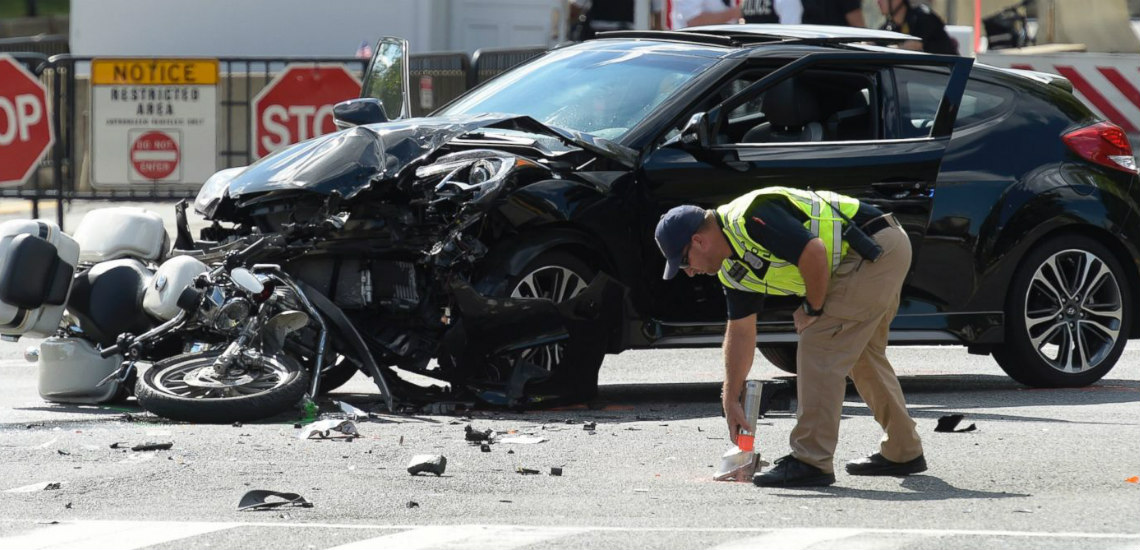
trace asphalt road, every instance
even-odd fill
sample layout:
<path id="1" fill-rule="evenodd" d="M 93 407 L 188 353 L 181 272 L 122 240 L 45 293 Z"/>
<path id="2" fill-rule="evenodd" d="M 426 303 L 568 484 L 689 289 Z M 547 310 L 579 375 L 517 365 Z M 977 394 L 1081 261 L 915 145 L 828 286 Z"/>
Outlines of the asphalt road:
<path id="1" fill-rule="evenodd" d="M 845 402 L 835 486 L 817 489 L 760 489 L 748 483 L 713 482 L 710 475 L 728 442 L 718 403 L 720 362 L 718 350 L 629 352 L 606 359 L 596 407 L 526 413 L 478 412 L 468 416 L 383 415 L 356 423 L 362 437 L 352 442 L 296 439 L 296 413 L 241 427 L 167 423 L 141 412 L 131 401 L 122 406 L 75 406 L 47 404 L 37 394 L 37 370 L 21 358 L 26 343 L 0 345 L 0 448 L 4 466 L 0 486 L 0 548 L 496 548 L 663 548 L 927 548 L 964 549 L 1140 548 L 1140 484 L 1127 481 L 1140 475 L 1140 346 L 1132 346 L 1105 380 L 1082 389 L 1032 390 L 1010 381 L 989 358 L 969 356 L 959 348 L 891 348 L 892 355 L 923 437 L 930 471 L 907 478 L 859 478 L 843 474 L 841 463 L 876 450 L 881 431 L 853 391 Z M 762 419 L 757 443 L 768 460 L 785 454 L 794 415 L 778 410 Z M 299 493 L 314 506 L 237 512 L 239 498 L 253 488 Z M 541 444 L 492 444 L 489 454 L 463 441 L 465 424 L 547 439 Z M 360 375 L 331 396 L 369 410 L 380 403 L 376 388 Z M 415 454 L 443 454 L 449 459 L 444 476 L 410 476 L 404 468 Z M 934 433 L 938 417 L 961 412 L 978 429 L 964 433 Z M 173 442 L 171 450 L 142 452 L 111 448 L 111 443 Z M 783 375 L 758 357 L 751 378 L 770 379 Z M 336 413 L 336 406 L 322 401 L 323 413 Z M 518 474 L 519 466 L 540 471 L 537 475 Z M 551 467 L 563 468 L 563 476 L 549 476 Z M 583 423 L 597 422 L 592 434 Z"/>

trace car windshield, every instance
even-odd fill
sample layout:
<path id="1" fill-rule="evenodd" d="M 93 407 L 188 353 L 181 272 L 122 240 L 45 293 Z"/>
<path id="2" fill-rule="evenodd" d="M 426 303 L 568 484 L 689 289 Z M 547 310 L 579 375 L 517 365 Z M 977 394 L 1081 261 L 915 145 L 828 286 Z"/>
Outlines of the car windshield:
<path id="1" fill-rule="evenodd" d="M 587 50 L 570 48 L 553 52 L 538 60 L 510 72 L 463 98 L 437 114 L 446 115 L 492 113 L 506 113 L 529 116 L 547 125 L 579 131 L 610 140 L 618 140 L 654 110 L 657 105 L 716 60 L 703 57 L 632 51 Z"/>

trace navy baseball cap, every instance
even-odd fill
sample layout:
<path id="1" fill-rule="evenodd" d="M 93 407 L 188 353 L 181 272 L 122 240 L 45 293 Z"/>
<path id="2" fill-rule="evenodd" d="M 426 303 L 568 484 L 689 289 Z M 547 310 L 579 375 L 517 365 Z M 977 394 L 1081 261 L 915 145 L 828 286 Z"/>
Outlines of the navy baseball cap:
<path id="1" fill-rule="evenodd" d="M 655 239 L 659 248 L 666 259 L 666 263 L 663 279 L 673 279 L 680 269 L 684 249 L 690 242 L 691 238 L 701 226 L 705 217 L 705 210 L 695 205 L 682 205 L 673 208 L 661 216 L 655 231 Z"/>

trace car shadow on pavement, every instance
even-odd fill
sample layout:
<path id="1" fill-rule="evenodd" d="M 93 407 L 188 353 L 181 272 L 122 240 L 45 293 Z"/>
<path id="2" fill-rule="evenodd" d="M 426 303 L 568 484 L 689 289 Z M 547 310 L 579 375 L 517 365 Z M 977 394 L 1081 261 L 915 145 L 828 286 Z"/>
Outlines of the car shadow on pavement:
<path id="1" fill-rule="evenodd" d="M 813 488 L 796 488 L 811 493 L 777 493 L 773 496 L 791 498 L 853 498 L 878 501 L 930 501 L 964 499 L 984 499 L 1025 498 L 1033 495 L 1019 493 L 986 491 L 954 487 L 940 478 L 930 475 L 921 474 L 904 477 L 898 491 L 889 491 L 866 489 L 855 487 L 833 486 Z"/>

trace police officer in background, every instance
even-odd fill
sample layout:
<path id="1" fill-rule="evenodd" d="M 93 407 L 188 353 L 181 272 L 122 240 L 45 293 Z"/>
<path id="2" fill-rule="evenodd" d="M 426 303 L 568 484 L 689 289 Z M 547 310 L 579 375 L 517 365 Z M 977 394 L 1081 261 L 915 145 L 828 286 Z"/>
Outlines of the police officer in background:
<path id="1" fill-rule="evenodd" d="M 791 454 L 777 460 L 773 469 L 753 476 L 758 486 L 825 486 L 834 483 L 833 462 L 848 374 L 885 433 L 878 453 L 846 464 L 850 475 L 904 475 L 926 471 L 921 441 L 906 407 L 899 381 L 885 354 L 890 323 L 897 312 L 901 288 L 912 258 L 909 237 L 892 216 L 856 199 L 824 191 L 815 192 L 781 187 L 758 189 L 712 211 L 691 205 L 675 206 L 660 218 L 654 237 L 666 260 L 665 280 L 679 273 L 716 275 L 725 288 L 729 318 L 723 347 L 726 370 L 721 401 L 734 443 L 740 426 L 750 430 L 739 397 L 754 358 L 757 332 L 756 320 L 766 294 L 804 297 L 793 318 L 800 337 L 797 355 L 797 422 L 790 435 Z"/>
<path id="2" fill-rule="evenodd" d="M 803 8 L 803 15 L 802 20 L 804 24 L 828 25 L 860 27 L 867 27 L 862 11 L 862 0 L 802 0 Z"/>
<path id="3" fill-rule="evenodd" d="M 744 0 L 741 4 L 741 13 L 745 23 L 751 23 L 772 24 L 776 23 L 787 24 L 800 24 L 802 20 L 803 6 L 800 0 Z"/>
<path id="4" fill-rule="evenodd" d="M 881 29 L 912 35 L 922 39 L 921 43 L 917 41 L 907 41 L 901 45 L 905 48 L 939 54 L 958 55 L 958 48 L 956 43 L 949 35 L 941 18 L 926 5 L 912 5 L 910 0 L 878 0 L 880 10 L 888 18 Z"/>
<path id="5" fill-rule="evenodd" d="M 635 5 L 634 0 L 570 0 L 569 12 L 571 24 L 569 38 L 574 41 L 581 41 L 593 38 L 598 31 L 627 30 L 634 28 Z"/>

